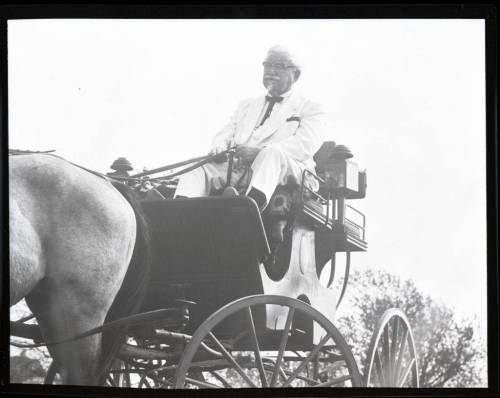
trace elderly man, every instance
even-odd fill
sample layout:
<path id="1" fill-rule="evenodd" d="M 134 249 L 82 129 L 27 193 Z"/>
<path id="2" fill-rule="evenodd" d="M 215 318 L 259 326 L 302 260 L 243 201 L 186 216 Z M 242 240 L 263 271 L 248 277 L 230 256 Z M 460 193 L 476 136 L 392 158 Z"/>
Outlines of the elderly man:
<path id="1" fill-rule="evenodd" d="M 254 199 L 261 210 L 265 208 L 277 186 L 292 181 L 300 183 L 303 170 L 307 168 L 313 171 L 314 167 L 313 156 L 322 144 L 325 115 L 318 105 L 301 97 L 291 89 L 302 71 L 294 58 L 287 50 L 280 46 L 270 47 L 263 63 L 263 84 L 267 91 L 267 95 L 242 101 L 232 116 L 229 123 L 213 138 L 211 154 L 218 154 L 236 145 L 235 155 L 236 161 L 231 183 L 237 185 L 247 178 L 246 194 Z M 192 197 L 209 195 L 213 190 L 219 190 L 225 186 L 227 176 L 228 162 L 207 164 L 184 175 L 180 178 L 175 197 Z"/>

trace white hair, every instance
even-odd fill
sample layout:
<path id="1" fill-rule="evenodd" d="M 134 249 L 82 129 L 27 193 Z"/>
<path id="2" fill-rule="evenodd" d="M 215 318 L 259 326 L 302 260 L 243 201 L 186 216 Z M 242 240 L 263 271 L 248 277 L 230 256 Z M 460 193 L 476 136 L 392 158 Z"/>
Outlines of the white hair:
<path id="1" fill-rule="evenodd" d="M 287 59 L 288 59 L 291 64 L 300 71 L 301 67 L 300 63 L 295 55 L 285 47 L 281 45 L 272 45 L 274 46 L 270 47 L 267 53 L 266 58 L 268 57 L 272 54 L 278 54 L 283 56 Z"/>

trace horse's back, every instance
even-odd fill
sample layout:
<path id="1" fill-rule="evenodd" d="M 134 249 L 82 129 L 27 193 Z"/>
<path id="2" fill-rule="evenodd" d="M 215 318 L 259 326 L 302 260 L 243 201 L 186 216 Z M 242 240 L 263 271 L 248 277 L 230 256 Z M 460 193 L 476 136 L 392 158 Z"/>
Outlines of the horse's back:
<path id="1" fill-rule="evenodd" d="M 117 214 L 121 216 L 124 209 L 128 207 L 126 200 L 118 193 L 106 179 L 99 177 L 56 156 L 30 154 L 32 155 L 17 155 L 9 157 L 9 188 L 11 195 L 15 195 L 15 199 L 22 202 L 26 209 L 35 207 L 40 211 L 40 206 L 47 205 L 47 210 L 54 209 L 60 210 L 66 208 L 76 210 L 75 206 L 90 210 L 99 210 L 111 218 Z M 37 212 L 38 218 L 50 216 L 45 212 Z M 113 206 L 118 206 L 115 212 Z"/>

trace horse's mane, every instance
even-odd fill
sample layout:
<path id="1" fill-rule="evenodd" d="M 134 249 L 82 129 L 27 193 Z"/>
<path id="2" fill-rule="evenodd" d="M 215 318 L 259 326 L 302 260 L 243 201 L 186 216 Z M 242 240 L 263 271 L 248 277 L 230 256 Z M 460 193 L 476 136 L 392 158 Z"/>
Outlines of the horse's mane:
<path id="1" fill-rule="evenodd" d="M 149 232 L 148 223 L 140 204 L 135 197 L 135 192 L 129 187 L 123 183 L 111 181 L 112 185 L 122 194 L 129 203 L 133 209 L 136 217 L 137 233 L 133 253 L 125 276 L 121 287 L 113 302 L 111 307 L 105 319 L 105 323 L 139 312 L 148 287 L 151 267 L 151 240 Z M 127 330 L 122 329 L 116 330 L 111 330 L 102 334 L 102 350 L 100 367 L 98 373 L 99 380 L 104 384 L 105 373 L 125 340 Z"/>

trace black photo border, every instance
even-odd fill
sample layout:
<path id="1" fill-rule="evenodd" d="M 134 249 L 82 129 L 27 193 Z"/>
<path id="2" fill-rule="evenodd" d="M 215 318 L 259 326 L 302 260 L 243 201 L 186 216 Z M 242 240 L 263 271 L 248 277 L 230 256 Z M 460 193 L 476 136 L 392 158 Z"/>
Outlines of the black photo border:
<path id="1" fill-rule="evenodd" d="M 410 389 L 350 389 L 338 391 L 340 396 L 444 396 L 448 397 L 471 396 L 499 396 L 498 368 L 499 356 L 499 323 L 498 258 L 499 248 L 498 187 L 499 171 L 497 114 L 498 110 L 497 51 L 497 9 L 491 4 L 474 5 L 467 4 L 411 5 L 406 4 L 380 5 L 291 5 L 287 4 L 265 5 L 146 5 L 74 5 L 24 5 L 0 6 L 0 57 L 1 153 L 0 158 L 2 210 L 0 214 L 0 223 L 2 230 L 2 239 L 0 243 L 2 280 L 0 302 L 1 317 L 0 324 L 0 394 L 12 395 L 106 397 L 128 396 L 132 397 L 155 396 L 206 396 L 215 395 L 212 391 L 160 390 L 123 389 L 85 386 L 58 386 L 11 384 L 9 380 L 9 318 L 8 257 L 8 107 L 7 48 L 7 21 L 11 19 L 79 18 L 164 19 L 191 18 L 210 19 L 229 18 L 236 19 L 243 18 L 268 19 L 272 18 L 293 19 L 374 19 L 381 18 L 392 19 L 485 19 L 486 69 L 486 159 L 487 199 L 487 236 L 488 348 L 488 388 Z M 296 389 L 284 389 L 238 390 L 238 394 L 266 396 L 332 396 L 333 390 L 312 388 Z M 217 391 L 216 396 L 234 396 L 235 390 Z"/>

